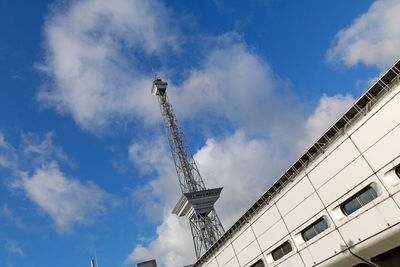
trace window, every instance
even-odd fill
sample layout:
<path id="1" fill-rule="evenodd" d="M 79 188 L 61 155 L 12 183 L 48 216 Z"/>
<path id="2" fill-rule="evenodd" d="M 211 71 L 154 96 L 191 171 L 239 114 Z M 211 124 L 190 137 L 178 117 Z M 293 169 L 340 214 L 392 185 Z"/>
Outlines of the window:
<path id="1" fill-rule="evenodd" d="M 390 267 L 395 267 L 399 266 L 400 258 L 400 246 L 399 246 L 380 254 L 372 258 L 371 257 L 371 261 L 379 266 Z"/>
<path id="2" fill-rule="evenodd" d="M 249 267 L 264 267 L 265 266 L 261 258 L 260 260 L 255 263 Z"/>
<path id="3" fill-rule="evenodd" d="M 345 215 L 349 215 L 359 209 L 363 206 L 370 202 L 374 199 L 377 198 L 377 193 L 373 187 L 369 186 L 368 186 L 362 190 L 343 203 L 341 206 L 341 210 L 343 211 Z"/>
<path id="4" fill-rule="evenodd" d="M 311 239 L 328 228 L 328 226 L 327 221 L 323 218 L 321 218 L 319 219 L 311 225 L 302 231 L 301 234 L 304 240 L 307 241 Z"/>
<path id="5" fill-rule="evenodd" d="M 282 244 L 282 245 L 278 247 L 274 250 L 273 250 L 271 254 L 272 254 L 272 258 L 276 261 L 281 258 L 285 255 L 292 251 L 292 248 L 289 242 L 287 240 L 286 242 Z"/>
<path id="6" fill-rule="evenodd" d="M 396 175 L 400 178 L 400 164 L 396 166 L 395 171 Z"/>

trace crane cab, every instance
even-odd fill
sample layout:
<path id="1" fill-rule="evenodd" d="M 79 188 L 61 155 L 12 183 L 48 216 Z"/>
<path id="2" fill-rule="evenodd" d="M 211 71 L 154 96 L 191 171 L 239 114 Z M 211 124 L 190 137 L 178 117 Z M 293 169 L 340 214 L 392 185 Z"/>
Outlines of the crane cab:
<path id="1" fill-rule="evenodd" d="M 164 95 L 167 87 L 168 83 L 159 78 L 155 78 L 153 81 L 153 83 L 151 91 L 152 95 Z"/>

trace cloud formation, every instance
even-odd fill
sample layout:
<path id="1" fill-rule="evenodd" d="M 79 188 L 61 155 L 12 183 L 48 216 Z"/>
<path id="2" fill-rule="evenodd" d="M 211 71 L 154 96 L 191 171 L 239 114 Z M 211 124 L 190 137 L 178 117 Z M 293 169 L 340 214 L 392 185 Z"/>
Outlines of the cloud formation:
<path id="1" fill-rule="evenodd" d="M 172 20 L 165 6 L 157 0 L 145 1 L 136 0 L 132 1 L 83 0 L 85 1 L 72 1 L 65 5 L 55 6 L 53 12 L 46 20 L 44 28 L 45 41 L 44 45 L 45 57 L 44 62 L 36 65 L 49 79 L 38 94 L 38 100 L 45 106 L 56 108 L 59 112 L 71 115 L 79 126 L 90 131 L 98 131 L 111 124 L 118 124 L 119 120 L 132 116 L 150 118 L 156 109 L 154 102 L 149 101 L 149 93 L 151 82 L 149 75 L 143 75 L 140 69 L 140 62 L 137 58 L 141 56 L 147 56 L 160 55 L 165 52 L 178 49 L 177 33 L 171 25 Z M 145 73 L 150 73 L 146 68 Z"/>
<path id="2" fill-rule="evenodd" d="M 158 105 L 149 92 L 151 82 L 148 69 L 144 70 L 142 60 L 160 60 L 164 54 L 180 50 L 180 40 L 186 40 L 174 25 L 171 11 L 158 1 L 127 1 L 83 0 L 56 7 L 52 13 L 46 20 L 44 31 L 45 38 L 44 47 L 45 57 L 42 63 L 36 65 L 48 78 L 36 97 L 43 106 L 54 108 L 61 113 L 71 115 L 76 123 L 82 128 L 97 133 L 112 125 L 139 118 L 145 124 L 160 120 Z M 181 119 L 198 116 L 205 110 L 214 117 L 226 119 L 239 127 L 246 127 L 255 131 L 266 130 L 277 127 L 285 131 L 288 127 L 286 118 L 292 117 L 300 112 L 289 113 L 283 108 L 279 119 L 272 117 L 266 124 L 264 117 L 286 103 L 292 110 L 297 108 L 294 102 L 288 103 L 291 94 L 284 82 L 275 77 L 268 63 L 253 53 L 238 33 L 231 32 L 218 36 L 207 36 L 206 49 L 198 49 L 199 58 L 203 58 L 198 67 L 190 69 L 180 84 L 174 84 L 173 79 L 169 80 L 169 91 L 174 100 L 174 105 L 184 114 Z M 192 36 L 192 40 L 198 38 L 197 43 L 201 43 L 205 37 Z M 286 94 L 277 94 L 278 87 L 280 91 L 286 90 Z M 173 75 L 172 71 L 166 71 L 165 76 Z"/>
<path id="3" fill-rule="evenodd" d="M 162 224 L 156 229 L 157 238 L 151 242 L 147 247 L 140 244 L 136 245 L 132 252 L 128 256 L 124 262 L 125 266 L 139 260 L 142 261 L 156 258 L 158 264 L 162 266 L 184 266 L 194 262 L 194 250 L 189 226 L 187 221 L 177 217 L 176 215 L 170 214 L 165 214 Z"/>
<path id="4" fill-rule="evenodd" d="M 27 225 L 22 221 L 21 217 L 14 215 L 14 212 L 10 209 L 6 203 L 2 205 L 4 206 L 3 207 L 1 211 L 0 209 L 0 217 L 4 218 L 3 219 L 3 223 L 4 221 L 6 224 L 14 226 L 20 229 L 27 229 Z"/>
<path id="5" fill-rule="evenodd" d="M 331 125 L 339 119 L 347 109 L 351 107 L 355 100 L 353 96 L 349 94 L 345 95 L 338 94 L 331 96 L 323 95 L 319 100 L 318 104 L 313 113 L 309 116 L 304 125 L 304 136 L 298 139 L 297 143 L 299 150 L 303 150 L 311 146 L 314 141 L 323 134 L 324 131 L 328 129 Z"/>
<path id="6" fill-rule="evenodd" d="M 10 252 L 14 254 L 16 254 L 20 256 L 24 256 L 24 252 L 21 247 L 18 246 L 16 242 L 11 240 L 7 240 L 5 243 L 5 249 Z"/>
<path id="7" fill-rule="evenodd" d="M 30 200 L 37 205 L 53 219 L 56 230 L 61 233 L 70 232 L 74 225 L 85 225 L 93 223 L 93 218 L 102 213 L 106 210 L 107 201 L 112 199 L 108 194 L 92 182 L 82 183 L 75 179 L 68 178 L 61 172 L 57 163 L 52 162 L 43 168 L 36 169 L 34 174 L 31 176 L 22 175 L 21 180 L 13 184 L 14 188 L 22 189 Z"/>
<path id="8" fill-rule="evenodd" d="M 6 142 L 2 133 L 0 133 L 0 166 L 11 171 L 13 176 L 12 180 L 9 184 L 10 189 L 22 192 L 28 199 L 34 203 L 53 220 L 56 232 L 63 233 L 72 232 L 74 225 L 86 225 L 92 223 L 94 218 L 100 214 L 105 212 L 107 207 L 111 204 L 115 204 L 114 198 L 91 181 L 83 183 L 76 179 L 68 177 L 61 169 L 59 163 L 70 162 L 60 147 L 53 145 L 52 139 L 53 133 L 46 133 L 43 138 L 32 134 L 23 134 L 22 139 L 21 146 L 17 148 Z M 14 217 L 8 207 L 4 205 L 2 213 L 10 219 L 21 221 Z"/>
<path id="9" fill-rule="evenodd" d="M 135 165 L 142 175 L 150 180 L 148 183 L 133 192 L 134 200 L 142 203 L 142 210 L 147 217 L 156 222 L 160 222 L 164 218 L 166 210 L 164 209 L 171 209 L 180 196 L 179 187 L 173 162 L 167 147 L 167 141 L 165 137 L 158 137 L 151 141 L 147 140 L 140 142 L 134 142 L 129 148 L 129 157 L 131 161 Z"/>
<path id="10" fill-rule="evenodd" d="M 170 93 L 172 97 L 174 106 L 186 117 L 192 118 L 197 114 L 204 114 L 205 110 L 207 115 L 226 119 L 238 128 L 244 127 L 249 131 L 256 132 L 277 131 L 285 131 L 295 123 L 298 112 L 292 112 L 295 110 L 300 111 L 300 107 L 290 99 L 293 95 L 292 91 L 288 90 L 286 83 L 276 76 L 267 62 L 251 51 L 241 36 L 235 32 L 231 32 L 215 37 L 213 45 L 207 52 L 199 67 L 193 68 L 187 78 L 177 88 L 171 87 Z M 275 110 L 279 110 L 279 116 L 274 116 Z M 285 93 L 278 93 L 278 90 Z M 286 104 L 288 108 L 283 108 Z"/>
<path id="11" fill-rule="evenodd" d="M 216 209 L 224 225 L 228 227 L 233 224 L 268 187 L 284 169 L 287 159 L 284 159 L 284 153 L 281 146 L 275 146 L 271 139 L 265 138 L 251 138 L 243 131 L 239 130 L 232 135 L 220 140 L 212 139 L 208 139 L 204 147 L 197 151 L 194 157 L 201 171 L 207 187 L 224 187 L 219 200 L 216 204 Z"/>
<path id="12" fill-rule="evenodd" d="M 333 61 L 338 61 L 348 66 L 352 66 L 361 63 L 368 65 L 375 65 L 383 69 L 394 63 L 399 58 L 400 40 L 400 19 L 398 15 L 400 11 L 400 2 L 396 0 L 376 0 L 370 7 L 367 13 L 363 14 L 354 20 L 352 24 L 348 27 L 339 31 L 336 36 L 332 47 L 328 50 L 327 55 L 328 60 Z"/>

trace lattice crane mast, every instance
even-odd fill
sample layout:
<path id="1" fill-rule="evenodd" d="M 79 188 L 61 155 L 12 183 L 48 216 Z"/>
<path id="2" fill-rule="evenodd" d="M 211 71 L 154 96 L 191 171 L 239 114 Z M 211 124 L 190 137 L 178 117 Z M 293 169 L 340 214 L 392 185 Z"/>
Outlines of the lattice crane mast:
<path id="1" fill-rule="evenodd" d="M 173 159 L 182 195 L 173 209 L 172 213 L 180 216 L 185 216 L 189 219 L 197 260 L 213 245 L 224 232 L 224 229 L 214 208 L 214 204 L 220 195 L 222 188 L 207 189 L 200 174 L 181 128 L 169 102 L 167 97 L 166 90 L 168 83 L 159 78 L 155 77 L 151 92 L 158 97 L 165 129 Z"/>

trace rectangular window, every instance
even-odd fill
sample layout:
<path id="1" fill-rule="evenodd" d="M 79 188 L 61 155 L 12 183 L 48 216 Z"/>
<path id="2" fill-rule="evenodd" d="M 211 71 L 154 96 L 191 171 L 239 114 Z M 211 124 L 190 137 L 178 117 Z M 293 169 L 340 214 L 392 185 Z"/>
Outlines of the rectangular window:
<path id="1" fill-rule="evenodd" d="M 249 267 L 265 267 L 264 263 L 263 262 L 261 258 L 260 260 L 255 263 Z"/>
<path id="2" fill-rule="evenodd" d="M 328 226 L 327 221 L 323 218 L 321 218 L 319 219 L 311 225 L 309 226 L 301 232 L 301 234 L 304 240 L 307 241 L 311 239 L 328 228 Z"/>
<path id="3" fill-rule="evenodd" d="M 285 255 L 292 251 L 292 248 L 289 242 L 287 240 L 286 242 L 282 244 L 282 245 L 278 247 L 274 250 L 273 250 L 271 254 L 272 254 L 272 258 L 276 261 L 281 258 Z"/>
<path id="4" fill-rule="evenodd" d="M 368 186 L 347 200 L 341 205 L 341 209 L 345 215 L 349 215 L 359 209 L 363 206 L 367 204 L 377 197 L 377 193 L 373 187 L 369 186 Z"/>

